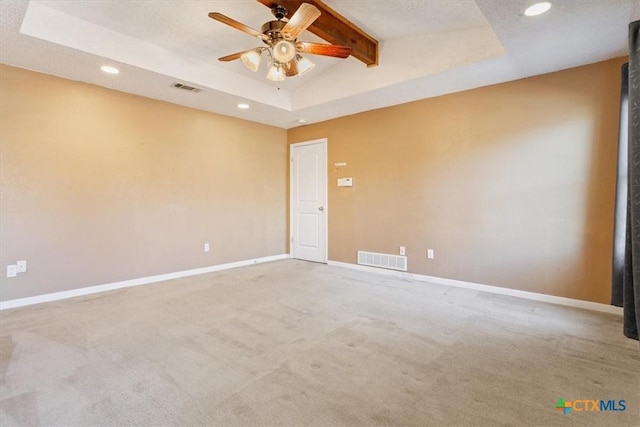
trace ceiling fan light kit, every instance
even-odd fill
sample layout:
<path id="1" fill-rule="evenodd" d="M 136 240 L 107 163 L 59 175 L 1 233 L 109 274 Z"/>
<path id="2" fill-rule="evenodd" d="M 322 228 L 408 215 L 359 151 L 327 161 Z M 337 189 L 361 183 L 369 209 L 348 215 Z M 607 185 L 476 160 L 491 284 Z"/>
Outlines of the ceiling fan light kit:
<path id="1" fill-rule="evenodd" d="M 261 52 L 260 48 L 255 50 L 251 50 L 241 55 L 241 59 L 244 65 L 253 72 L 257 72 L 261 61 Z"/>
<path id="2" fill-rule="evenodd" d="M 249 70 L 257 72 L 260 66 L 262 53 L 266 52 L 269 57 L 267 79 L 274 81 L 282 81 L 286 78 L 306 74 L 316 65 L 308 59 L 299 54 L 304 53 L 341 58 L 347 58 L 351 53 L 351 48 L 344 46 L 303 42 L 297 42 L 298 36 L 310 26 L 321 14 L 320 9 L 309 3 L 302 3 L 288 21 L 283 21 L 289 11 L 284 7 L 278 4 L 271 9 L 276 20 L 265 23 L 261 28 L 260 32 L 217 12 L 209 12 L 209 17 L 260 39 L 268 46 L 260 47 L 222 57 L 218 60 L 225 62 L 240 59 Z"/>
<path id="3" fill-rule="evenodd" d="M 270 68 L 266 76 L 268 80 L 275 81 L 282 81 L 285 79 L 285 75 L 283 70 L 281 66 L 273 64 Z"/>
<path id="4" fill-rule="evenodd" d="M 283 64 L 289 62 L 295 58 L 296 52 L 294 44 L 292 42 L 285 40 L 280 40 L 273 45 L 273 56 L 276 61 Z"/>
<path id="5" fill-rule="evenodd" d="M 297 55 L 297 63 L 298 71 L 299 75 L 303 75 L 310 71 L 315 65 L 312 61 L 299 55 Z"/>

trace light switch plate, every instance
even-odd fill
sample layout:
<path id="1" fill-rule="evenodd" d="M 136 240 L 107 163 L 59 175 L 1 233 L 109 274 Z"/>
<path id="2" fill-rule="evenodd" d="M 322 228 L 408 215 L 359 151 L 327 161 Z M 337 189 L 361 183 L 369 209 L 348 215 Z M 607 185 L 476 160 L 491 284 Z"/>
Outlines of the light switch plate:
<path id="1" fill-rule="evenodd" d="M 427 252 L 427 258 L 430 259 L 434 259 L 434 250 L 432 249 L 428 249 Z"/>
<path id="2" fill-rule="evenodd" d="M 17 277 L 17 265 L 7 265 L 7 278 Z"/>
<path id="3" fill-rule="evenodd" d="M 400 246 L 399 253 L 399 255 L 404 256 L 405 256 L 405 248 L 404 246 Z"/>

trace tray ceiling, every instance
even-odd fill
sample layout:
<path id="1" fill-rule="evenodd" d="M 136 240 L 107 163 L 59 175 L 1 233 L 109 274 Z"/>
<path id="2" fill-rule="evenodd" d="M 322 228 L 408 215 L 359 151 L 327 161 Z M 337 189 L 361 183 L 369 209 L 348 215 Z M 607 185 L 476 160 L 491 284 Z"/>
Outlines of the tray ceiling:
<path id="1" fill-rule="evenodd" d="M 239 62 L 220 63 L 218 57 L 260 45 L 257 40 L 208 18 L 208 12 L 220 12 L 254 28 L 273 18 L 268 9 L 255 0 L 215 1 L 58 1 L 0 1 L 0 61 L 7 64 L 170 102 L 286 128 L 297 126 L 299 118 L 311 123 L 368 110 L 586 64 L 627 54 L 627 23 L 640 18 L 640 3 L 634 0 L 614 0 L 608 1 L 556 0 L 550 13 L 532 18 L 523 16 L 524 9 L 533 2 L 517 0 L 398 1 L 358 0 L 324 0 L 327 4 L 380 42 L 380 65 L 371 69 L 352 57 L 345 60 L 307 55 L 317 65 L 310 73 L 277 83 L 265 79 L 266 65 L 254 74 Z M 203 89 L 198 94 L 180 91 L 170 87 L 175 81 Z M 116 77 L 99 72 L 99 66 L 114 65 L 122 71 Z M 306 31 L 299 39 L 314 42 L 324 42 Z M 250 110 L 238 110 L 236 106 L 240 101 L 250 104 Z"/>

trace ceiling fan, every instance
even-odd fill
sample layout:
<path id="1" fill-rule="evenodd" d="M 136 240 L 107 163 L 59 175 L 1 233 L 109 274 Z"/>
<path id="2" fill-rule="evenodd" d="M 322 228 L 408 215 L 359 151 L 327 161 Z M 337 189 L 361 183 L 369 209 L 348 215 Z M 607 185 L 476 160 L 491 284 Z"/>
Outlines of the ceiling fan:
<path id="1" fill-rule="evenodd" d="M 345 46 L 304 42 L 297 40 L 298 36 L 310 26 L 321 14 L 320 10 L 312 4 L 303 2 L 287 22 L 283 20 L 287 15 L 288 11 L 284 6 L 276 5 L 271 10 L 276 20 L 266 22 L 261 28 L 260 32 L 256 30 L 217 12 L 208 13 L 209 17 L 262 40 L 268 46 L 255 48 L 235 53 L 219 58 L 219 60 L 224 62 L 241 59 L 244 65 L 252 71 L 257 72 L 263 51 L 267 53 L 269 62 L 269 70 L 266 78 L 275 81 L 281 81 L 288 77 L 305 74 L 316 65 L 300 54 L 304 53 L 341 58 L 347 58 L 351 53 L 352 49 Z"/>

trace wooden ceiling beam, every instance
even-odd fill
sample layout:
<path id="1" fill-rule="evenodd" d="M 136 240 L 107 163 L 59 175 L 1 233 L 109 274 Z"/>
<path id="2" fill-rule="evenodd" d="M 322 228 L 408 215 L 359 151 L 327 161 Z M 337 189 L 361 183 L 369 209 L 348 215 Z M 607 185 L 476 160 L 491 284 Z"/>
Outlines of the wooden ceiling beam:
<path id="1" fill-rule="evenodd" d="M 322 12 L 321 16 L 307 29 L 314 34 L 332 44 L 347 46 L 352 49 L 351 55 L 364 63 L 369 67 L 378 66 L 378 41 L 359 28 L 334 10 L 319 0 L 256 0 L 271 9 L 277 5 L 283 6 L 287 8 L 287 18 L 291 18 L 294 12 L 299 8 L 302 3 L 309 3 L 315 6 Z"/>

